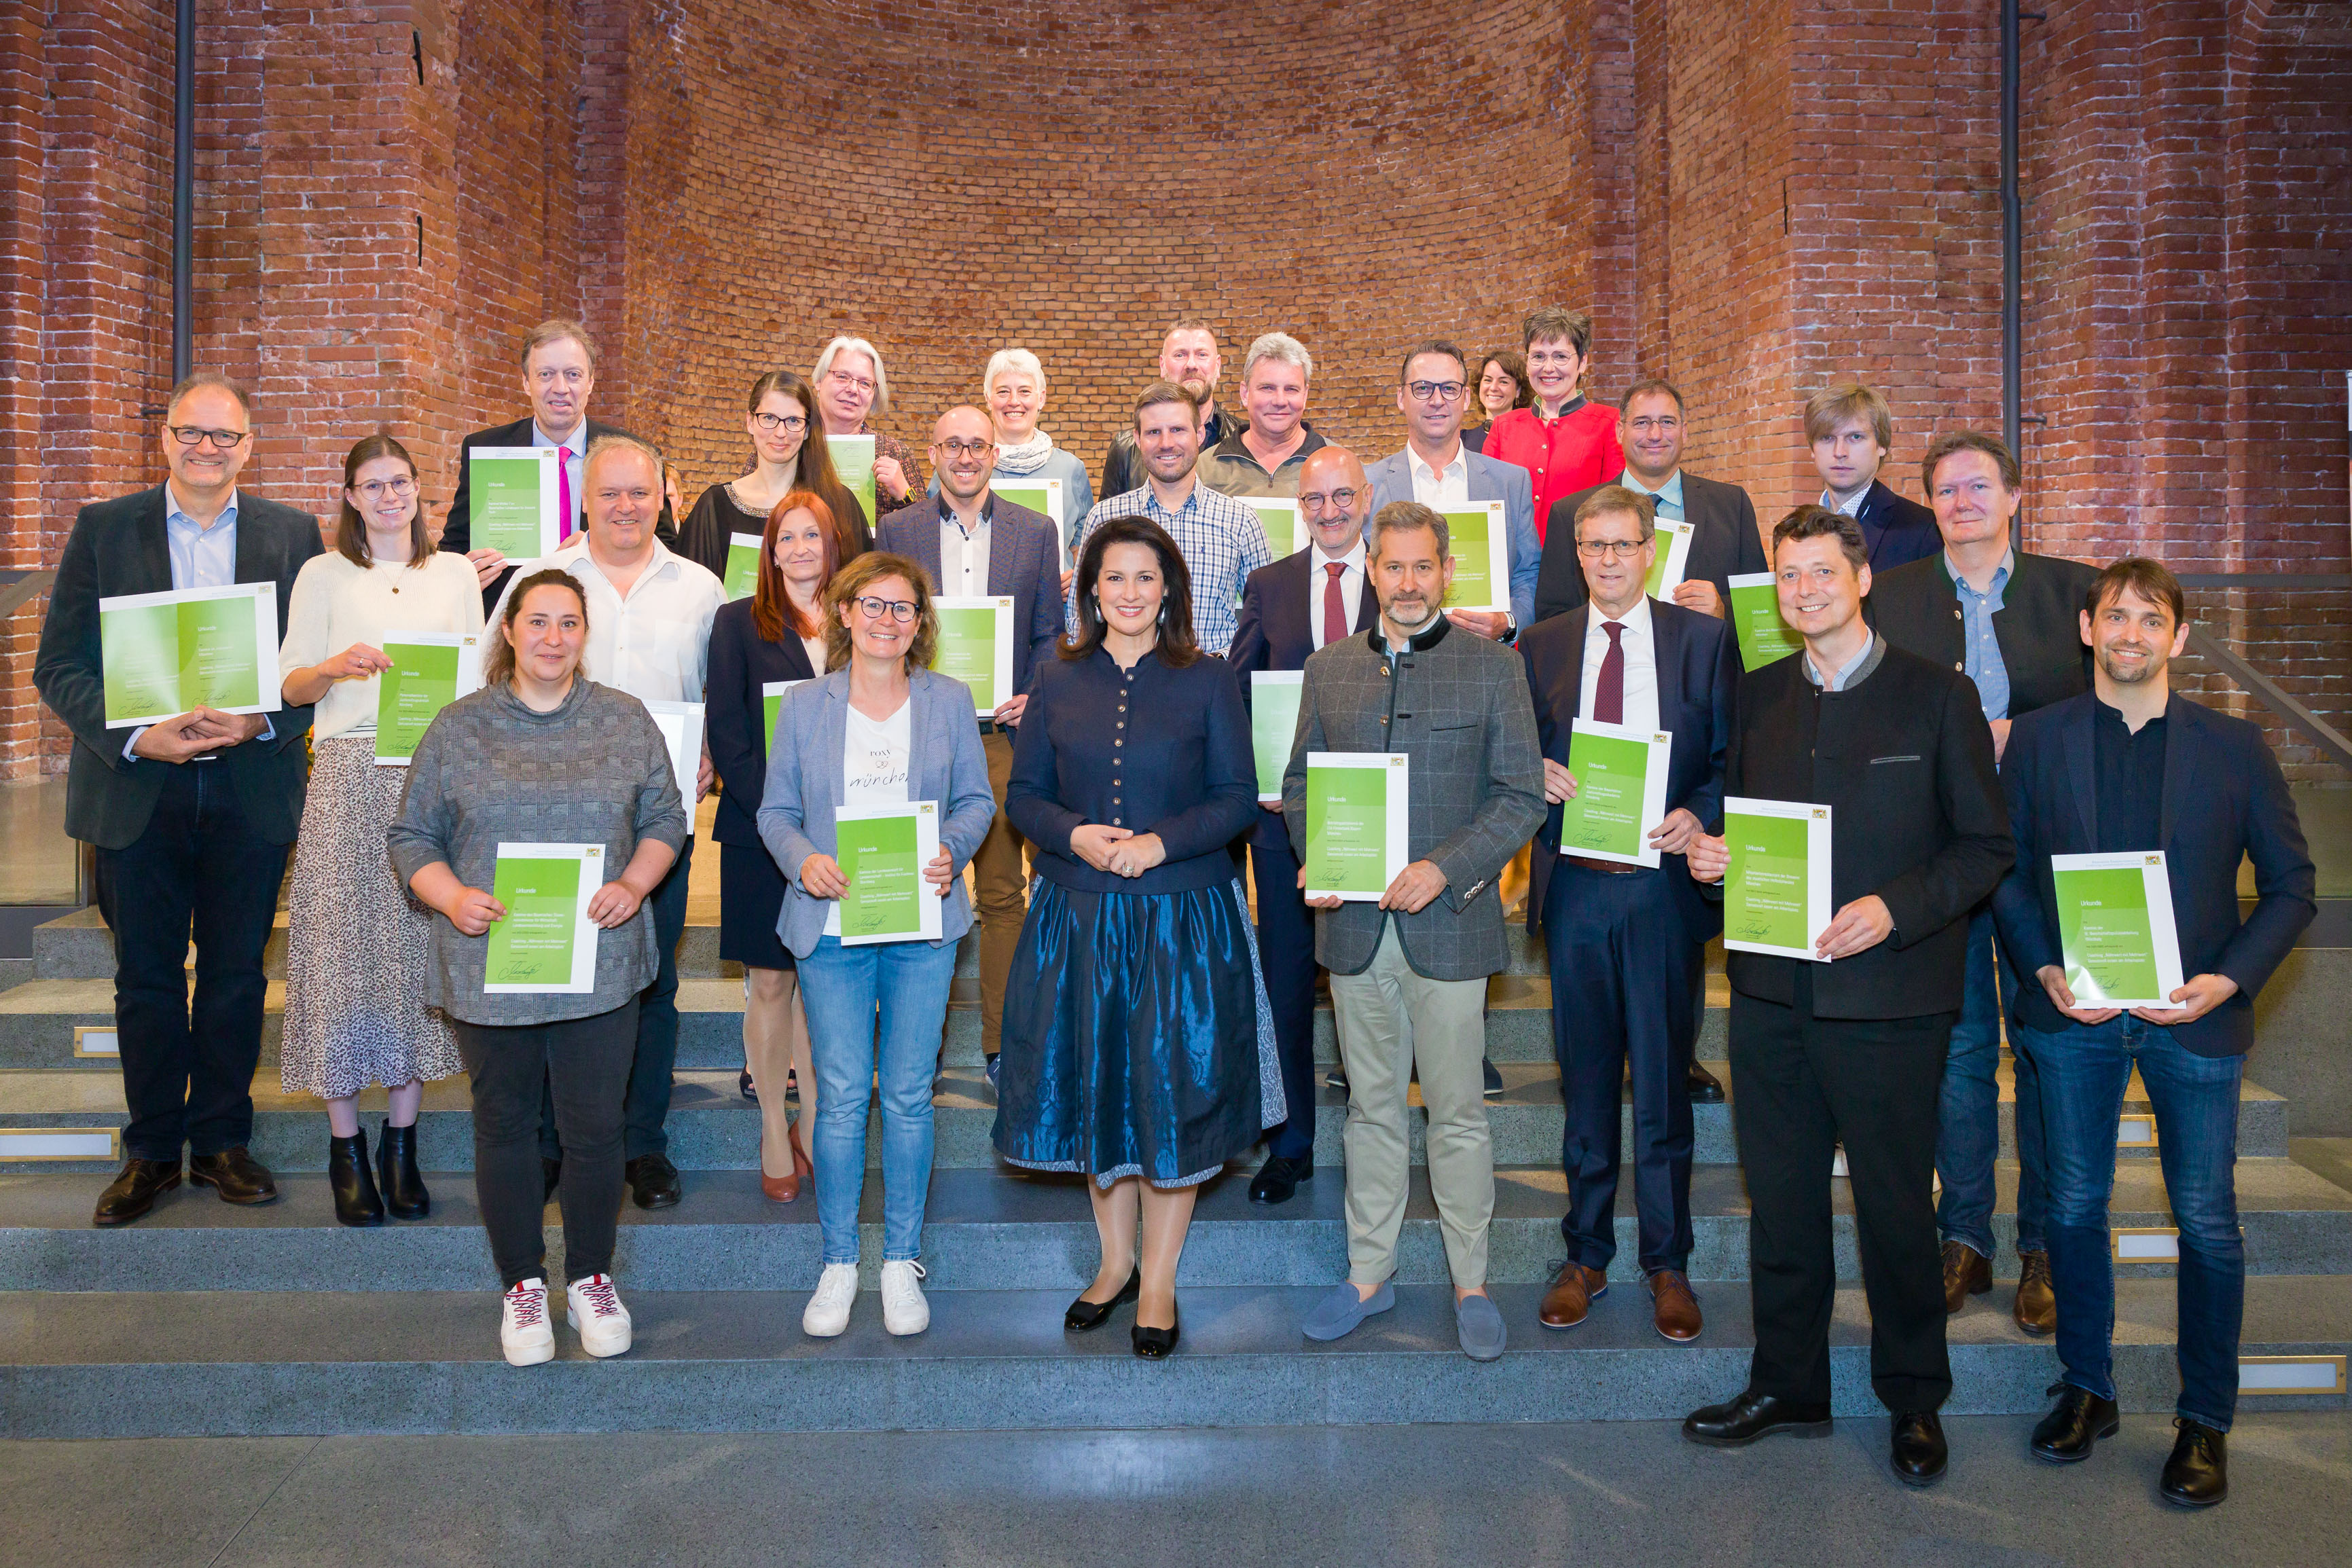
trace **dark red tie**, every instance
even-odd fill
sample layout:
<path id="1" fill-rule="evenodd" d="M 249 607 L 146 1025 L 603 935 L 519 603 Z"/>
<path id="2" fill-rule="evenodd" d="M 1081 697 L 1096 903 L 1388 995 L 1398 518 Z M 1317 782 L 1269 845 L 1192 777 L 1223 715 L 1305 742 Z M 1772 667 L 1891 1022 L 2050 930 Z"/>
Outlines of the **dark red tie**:
<path id="1" fill-rule="evenodd" d="M 1326 562 L 1327 579 L 1323 604 L 1325 629 L 1324 642 L 1326 645 L 1345 639 L 1349 634 L 1348 620 L 1342 601 L 1341 578 L 1346 566 L 1344 561 Z"/>
<path id="2" fill-rule="evenodd" d="M 560 539 L 568 539 L 574 530 L 576 518 L 568 471 L 568 450 L 559 446 L 557 460 L 559 474 L 560 501 Z"/>
<path id="3" fill-rule="evenodd" d="M 1604 620 L 1602 626 L 1610 640 L 1610 645 L 1601 665 L 1595 690 L 1593 719 L 1601 723 L 1620 724 L 1623 723 L 1623 706 L 1625 662 L 1622 645 L 1622 622 Z"/>

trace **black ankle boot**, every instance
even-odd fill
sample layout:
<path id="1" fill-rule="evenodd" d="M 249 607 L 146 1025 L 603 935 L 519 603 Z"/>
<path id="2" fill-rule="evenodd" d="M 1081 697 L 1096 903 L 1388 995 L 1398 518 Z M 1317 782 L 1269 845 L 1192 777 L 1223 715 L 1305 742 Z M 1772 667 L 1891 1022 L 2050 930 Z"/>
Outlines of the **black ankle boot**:
<path id="1" fill-rule="evenodd" d="M 400 1128 L 386 1123 L 382 1128 L 378 1154 L 379 1177 L 385 1207 L 393 1217 L 415 1220 L 430 1214 L 430 1199 L 416 1164 L 415 1124 Z"/>
<path id="2" fill-rule="evenodd" d="M 386 1213 L 371 1171 L 364 1131 L 348 1138 L 331 1135 L 328 1173 L 338 1220 L 346 1226 L 369 1227 L 383 1224 Z"/>

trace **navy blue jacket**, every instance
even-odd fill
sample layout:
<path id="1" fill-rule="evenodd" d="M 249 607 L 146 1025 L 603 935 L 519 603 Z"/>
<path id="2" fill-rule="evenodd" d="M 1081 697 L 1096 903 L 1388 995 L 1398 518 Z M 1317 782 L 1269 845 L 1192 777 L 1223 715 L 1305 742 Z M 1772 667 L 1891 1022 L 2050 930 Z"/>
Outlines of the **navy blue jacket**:
<path id="1" fill-rule="evenodd" d="M 2192 1022 L 2169 1027 L 2177 1043 L 2202 1057 L 2243 1055 L 2254 1042 L 2253 998 L 2315 915 L 2315 873 L 2283 773 L 2259 727 L 2175 695 L 2166 706 L 2165 768 L 2158 845 L 2165 854 L 2184 977 L 2220 973 L 2240 988 L 2229 1000 Z M 2026 1028 L 2053 1033 L 2071 1027 L 2034 977 L 2042 967 L 2063 963 L 2050 856 L 2098 852 L 2094 729 L 2095 694 L 2087 693 L 2024 715 L 2013 727 L 2000 770 L 2018 852 L 2015 863 L 1994 895 L 1994 909 L 2004 955 L 2015 972 L 2011 1019 Z M 2257 904 L 2242 919 L 2236 880 L 2242 856 L 2251 856 L 2255 872 Z"/>
<path id="2" fill-rule="evenodd" d="M 765 791 L 768 747 L 763 687 L 766 684 L 814 678 L 805 647 L 789 627 L 782 643 L 772 643 L 760 636 L 752 613 L 754 599 L 748 596 L 719 607 L 711 627 L 705 692 L 707 741 L 720 789 L 711 828 L 713 841 L 748 846 L 762 844 L 755 819 Z"/>
<path id="3" fill-rule="evenodd" d="M 1245 582 L 1234 637 L 1226 654 L 1245 700 L 1249 694 L 1251 674 L 1258 671 L 1300 671 L 1316 648 L 1309 612 L 1310 583 L 1316 558 L 1312 548 L 1303 548 L 1252 573 Z M 1349 634 L 1366 630 L 1378 614 L 1378 606 L 1369 576 L 1369 557 L 1356 604 L 1348 606 Z M 1322 587 L 1314 583 L 1314 614 L 1320 615 Z"/>
<path id="4" fill-rule="evenodd" d="M 1732 729 L 1735 696 L 1740 672 L 1736 643 L 1724 621 L 1673 603 L 1653 600 L 1650 610 L 1656 654 L 1660 727 L 1672 734 L 1665 810 L 1687 809 L 1706 827 L 1720 818 L 1726 751 Z M 1517 643 L 1527 673 L 1543 756 L 1566 767 L 1580 698 L 1582 660 L 1591 612 L 1589 602 L 1524 629 Z M 1686 931 L 1693 942 L 1704 943 L 1721 930 L 1721 904 L 1700 892 L 1681 855 L 1661 855 L 1660 871 L 1673 877 Z M 1558 854 L 1562 807 L 1550 803 L 1531 859 L 1531 888 L 1527 908 L 1529 931 L 1538 931 L 1549 880 Z"/>
<path id="5" fill-rule="evenodd" d="M 1854 514 L 1867 550 L 1867 563 L 1874 574 L 1940 553 L 1944 546 L 1931 509 L 1894 491 L 1882 480 L 1874 480 Z"/>

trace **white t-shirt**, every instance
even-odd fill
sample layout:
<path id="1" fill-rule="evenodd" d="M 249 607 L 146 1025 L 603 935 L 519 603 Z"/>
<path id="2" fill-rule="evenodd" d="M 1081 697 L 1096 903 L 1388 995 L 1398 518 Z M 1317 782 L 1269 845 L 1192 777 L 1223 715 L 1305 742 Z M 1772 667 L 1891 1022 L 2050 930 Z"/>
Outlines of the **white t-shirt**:
<path id="1" fill-rule="evenodd" d="M 911 697 L 887 717 L 878 721 L 867 717 L 853 705 L 845 705 L 843 804 L 854 806 L 896 805 L 908 800 L 911 767 Z M 824 934 L 838 938 L 841 934 L 839 900 L 832 900 Z"/>

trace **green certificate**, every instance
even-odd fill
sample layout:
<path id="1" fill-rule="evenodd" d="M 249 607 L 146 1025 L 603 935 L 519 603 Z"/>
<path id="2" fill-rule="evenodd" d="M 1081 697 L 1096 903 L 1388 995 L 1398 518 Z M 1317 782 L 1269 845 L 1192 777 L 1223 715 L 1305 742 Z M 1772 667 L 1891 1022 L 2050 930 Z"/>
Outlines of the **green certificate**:
<path id="1" fill-rule="evenodd" d="M 426 728 L 443 707 L 479 686 L 483 642 L 482 633 L 387 632 L 381 647 L 393 665 L 378 676 L 375 759 L 379 765 L 408 766 Z"/>
<path id="2" fill-rule="evenodd" d="M 874 434 L 826 435 L 828 449 L 839 479 L 862 504 L 869 528 L 878 523 L 875 472 L 877 444 Z"/>
<path id="3" fill-rule="evenodd" d="M 1448 524 L 1449 549 L 1454 563 L 1454 578 L 1444 602 L 1444 608 L 1494 612 L 1510 612 L 1510 577 L 1505 503 L 1495 499 L 1465 509 L 1445 508 L 1441 513 Z"/>
<path id="4" fill-rule="evenodd" d="M 603 846 L 593 844 L 501 842 L 498 846 L 492 894 L 507 910 L 487 935 L 484 991 L 491 995 L 583 994 L 593 991 L 597 928 L 586 913 L 590 899 L 604 883 Z"/>
<path id="5" fill-rule="evenodd" d="M 972 692 L 976 714 L 989 716 L 1013 694 L 1013 644 L 1015 600 L 1010 596 L 937 596 L 932 601 L 940 630 L 931 669 L 964 683 Z"/>
<path id="6" fill-rule="evenodd" d="M 1377 902 L 1407 863 L 1409 814 L 1409 758 L 1405 754 L 1311 751 L 1307 756 L 1307 847 L 1303 863 L 1307 898 L 1338 896 L 1344 900 Z"/>
<path id="7" fill-rule="evenodd" d="M 1685 579 L 1694 528 L 1686 523 L 1659 521 L 1654 524 L 1655 556 L 1644 584 L 1644 592 L 1653 599 L 1670 599 L 1674 591 Z"/>
<path id="8" fill-rule="evenodd" d="M 723 586 L 729 601 L 751 597 L 756 590 L 761 545 L 761 536 L 743 533 L 730 533 Z"/>
<path id="9" fill-rule="evenodd" d="M 560 448 L 475 447 L 467 455 L 470 547 L 494 549 L 515 562 L 553 554 L 562 539 Z"/>
<path id="10" fill-rule="evenodd" d="M 277 664 L 278 637 L 275 583 L 244 583 L 222 587 L 100 598 L 101 663 L 107 728 L 150 725 L 204 706 L 236 715 L 278 712 L 282 706 Z"/>
<path id="11" fill-rule="evenodd" d="M 1801 649 L 1803 638 L 1786 623 L 1780 611 L 1774 573 L 1735 574 L 1727 579 L 1730 599 L 1729 611 L 1744 669 L 1752 672 Z"/>
<path id="12" fill-rule="evenodd" d="M 991 490 L 994 496 L 1044 515 L 1053 523 L 1060 558 L 1059 566 L 1064 571 L 1071 569 L 1065 509 L 1065 482 L 1060 479 L 1021 478 L 1010 479 L 1000 477 L 992 480 Z"/>
<path id="13" fill-rule="evenodd" d="M 1251 706 L 1254 747 L 1259 802 L 1277 802 L 1282 799 L 1283 779 L 1290 761 L 1303 692 L 1303 671 L 1256 671 L 1252 674 Z"/>
<path id="14" fill-rule="evenodd" d="M 774 755 L 778 727 L 785 697 L 793 688 L 803 683 L 798 679 L 780 682 L 764 683 L 762 686 L 763 715 L 767 754 Z"/>
<path id="15" fill-rule="evenodd" d="M 840 903 L 840 941 L 844 946 L 902 940 L 940 940 L 942 900 L 921 877 L 920 870 L 940 853 L 937 802 L 925 800 L 885 807 L 837 807 L 835 860 L 848 886 Z"/>
<path id="16" fill-rule="evenodd" d="M 1815 961 L 1814 942 L 1831 921 L 1831 807 L 1818 804 L 1726 797 L 1724 835 L 1730 858 L 1725 879 L 1724 935 L 1727 948 Z"/>
<path id="17" fill-rule="evenodd" d="M 2164 852 L 2150 851 L 2052 856 L 2052 866 L 2065 981 L 2080 1007 L 2175 1008 L 2170 993 L 2184 984 Z"/>
<path id="18" fill-rule="evenodd" d="M 1577 718 L 1573 723 L 1568 767 L 1577 784 L 1576 797 L 1561 804 L 1560 852 L 1564 854 L 1649 867 L 1659 865 L 1662 853 L 1648 842 L 1648 834 L 1664 821 L 1666 778 L 1671 758 L 1671 735 Z"/>

